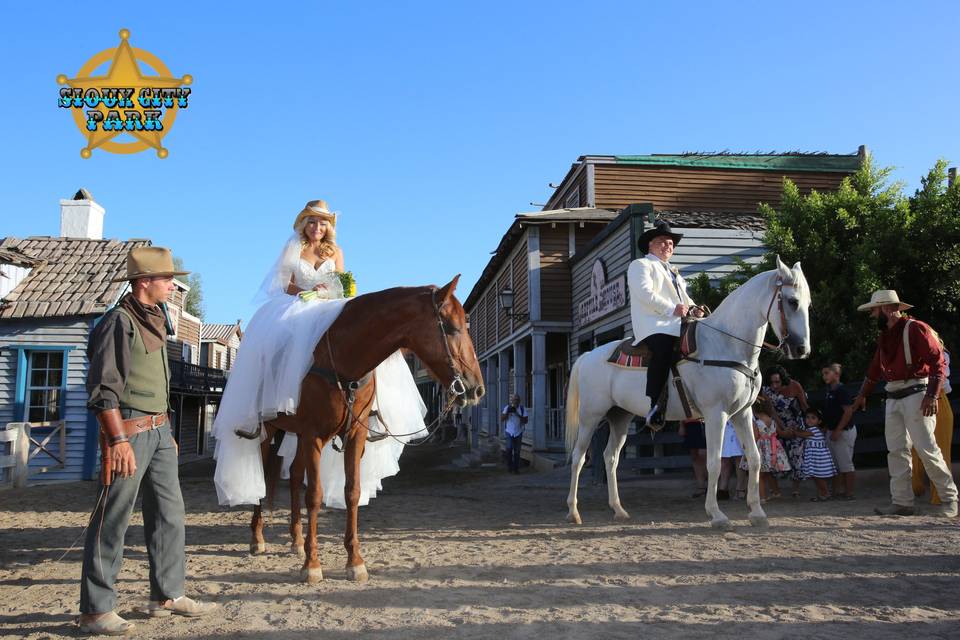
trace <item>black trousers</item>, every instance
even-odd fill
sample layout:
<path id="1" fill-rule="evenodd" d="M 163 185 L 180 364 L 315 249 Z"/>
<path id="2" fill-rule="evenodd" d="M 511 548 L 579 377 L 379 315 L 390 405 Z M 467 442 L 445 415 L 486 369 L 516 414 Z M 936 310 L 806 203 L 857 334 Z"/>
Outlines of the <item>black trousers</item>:
<path id="1" fill-rule="evenodd" d="M 648 367 L 646 390 L 646 394 L 651 400 L 652 405 L 656 403 L 669 377 L 669 371 L 677 337 L 671 335 L 658 333 L 649 336 L 643 340 L 651 350 L 651 361 Z"/>

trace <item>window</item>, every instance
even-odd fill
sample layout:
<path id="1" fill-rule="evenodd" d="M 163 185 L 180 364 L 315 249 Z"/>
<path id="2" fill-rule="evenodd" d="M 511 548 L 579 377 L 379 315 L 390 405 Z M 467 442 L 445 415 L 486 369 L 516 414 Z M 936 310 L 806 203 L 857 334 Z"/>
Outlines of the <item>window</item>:
<path id="1" fill-rule="evenodd" d="M 25 420 L 35 424 L 46 423 L 58 421 L 62 418 L 65 383 L 65 354 L 61 351 L 50 352 L 46 351 L 32 351 L 27 354 L 28 363 L 25 411 Z"/>
<path id="2" fill-rule="evenodd" d="M 218 369 L 222 369 L 222 354 L 220 350 L 216 350 L 215 355 L 215 368 Z"/>

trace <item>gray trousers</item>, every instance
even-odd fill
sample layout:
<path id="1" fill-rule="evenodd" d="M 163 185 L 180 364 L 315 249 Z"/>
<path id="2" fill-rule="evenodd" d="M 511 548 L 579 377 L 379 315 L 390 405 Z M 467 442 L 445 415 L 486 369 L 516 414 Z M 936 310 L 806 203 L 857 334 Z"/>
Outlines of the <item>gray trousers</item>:
<path id="1" fill-rule="evenodd" d="M 81 580 L 80 611 L 85 614 L 112 612 L 116 605 L 115 581 L 121 566 L 125 536 L 139 490 L 144 489 L 142 506 L 146 544 L 149 561 L 150 600 L 159 601 L 184 596 L 185 562 L 185 513 L 178 475 L 177 452 L 169 422 L 160 428 L 138 434 L 130 438 L 136 461 L 136 474 L 128 478 L 113 477 L 112 484 L 94 512 L 86 536 Z M 97 495 L 102 495 L 102 485 Z"/>

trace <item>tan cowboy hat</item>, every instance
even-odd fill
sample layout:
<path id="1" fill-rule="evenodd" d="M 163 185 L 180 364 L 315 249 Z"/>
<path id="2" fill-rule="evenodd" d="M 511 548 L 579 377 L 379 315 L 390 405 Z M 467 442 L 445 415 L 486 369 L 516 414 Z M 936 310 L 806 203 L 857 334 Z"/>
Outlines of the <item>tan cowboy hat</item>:
<path id="1" fill-rule="evenodd" d="M 304 218 L 312 216 L 326 219 L 332 226 L 336 227 L 336 213 L 330 211 L 325 200 L 320 199 L 308 202 L 297 216 L 293 225 L 295 231 Z"/>
<path id="2" fill-rule="evenodd" d="M 186 275 L 191 272 L 175 270 L 172 254 L 168 248 L 152 247 L 138 247 L 131 249 L 127 256 L 126 263 L 126 275 L 113 279 L 112 282 L 119 282 L 141 278 Z"/>
<path id="3" fill-rule="evenodd" d="M 896 290 L 877 290 L 872 294 L 869 302 L 858 306 L 858 311 L 867 311 L 874 308 L 890 304 L 895 304 L 899 305 L 898 310 L 902 311 L 913 307 L 914 306 L 900 301 Z"/>

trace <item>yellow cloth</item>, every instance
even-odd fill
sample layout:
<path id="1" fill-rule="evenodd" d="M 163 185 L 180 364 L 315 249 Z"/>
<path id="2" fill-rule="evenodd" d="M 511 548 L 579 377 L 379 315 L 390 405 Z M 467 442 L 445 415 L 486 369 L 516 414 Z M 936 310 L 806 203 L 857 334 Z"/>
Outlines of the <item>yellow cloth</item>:
<path id="1" fill-rule="evenodd" d="M 951 464 L 951 453 L 954 424 L 954 418 L 951 405 L 946 395 L 942 393 L 938 400 L 937 416 L 934 437 L 948 469 L 952 469 Z M 914 494 L 918 496 L 922 495 L 925 490 L 926 473 L 915 449 L 912 449 L 912 478 Z M 941 503 L 939 496 L 935 487 L 931 485 L 931 504 L 937 505 Z"/>

